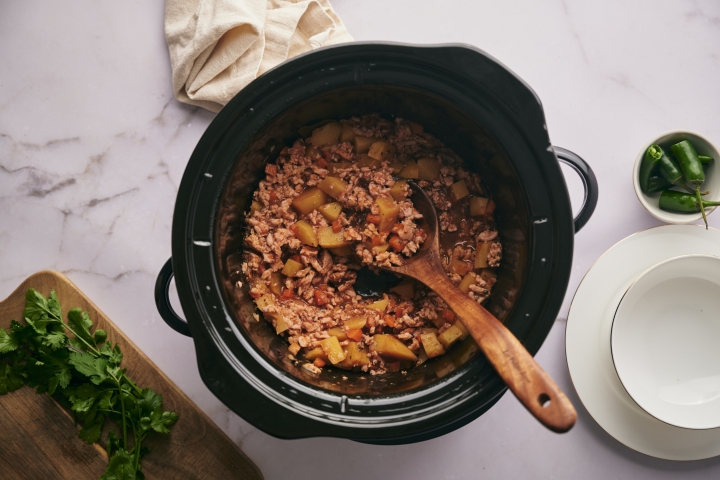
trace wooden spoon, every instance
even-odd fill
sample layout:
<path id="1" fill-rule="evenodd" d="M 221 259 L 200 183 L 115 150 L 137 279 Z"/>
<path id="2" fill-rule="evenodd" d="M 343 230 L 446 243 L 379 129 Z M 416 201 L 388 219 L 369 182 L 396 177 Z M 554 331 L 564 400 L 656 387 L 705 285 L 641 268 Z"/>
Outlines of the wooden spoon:
<path id="1" fill-rule="evenodd" d="M 483 353 L 509 388 L 526 408 L 546 427 L 558 433 L 567 432 L 576 422 L 576 411 L 563 392 L 543 370 L 515 336 L 493 315 L 457 287 L 448 277 L 442 265 L 437 231 L 438 223 L 436 212 L 431 200 L 417 184 L 409 182 L 413 190 L 412 199 L 414 206 L 424 217 L 427 224 L 428 237 L 416 254 L 405 260 L 402 266 L 381 268 L 411 277 L 423 283 L 439 295 L 450 307 L 472 336 Z"/>

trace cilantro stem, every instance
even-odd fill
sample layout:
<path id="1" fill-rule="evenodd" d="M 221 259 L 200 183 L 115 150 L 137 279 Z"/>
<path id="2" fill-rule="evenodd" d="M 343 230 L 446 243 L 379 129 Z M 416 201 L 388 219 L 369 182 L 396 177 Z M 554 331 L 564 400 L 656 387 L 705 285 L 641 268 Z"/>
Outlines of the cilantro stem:
<path id="1" fill-rule="evenodd" d="M 127 429 L 126 420 L 125 405 L 123 397 L 122 390 L 120 387 L 120 383 L 121 382 L 117 381 L 118 387 L 118 393 L 121 405 L 122 415 L 122 419 L 123 437 L 124 447 L 127 451 L 128 448 L 127 437 Z"/>

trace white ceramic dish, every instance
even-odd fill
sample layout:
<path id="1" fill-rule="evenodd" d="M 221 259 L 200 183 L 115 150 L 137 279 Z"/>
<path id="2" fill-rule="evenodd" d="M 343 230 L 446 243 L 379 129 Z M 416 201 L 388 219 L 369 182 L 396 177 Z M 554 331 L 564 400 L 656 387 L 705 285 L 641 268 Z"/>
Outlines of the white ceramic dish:
<path id="1" fill-rule="evenodd" d="M 718 344 L 720 330 L 720 257 L 708 255 L 688 255 L 669 259 L 652 267 L 641 275 L 629 288 L 618 306 L 611 331 L 611 349 L 615 367 L 624 388 L 640 407 L 661 421 L 683 428 L 704 429 L 720 427 L 720 350 Z"/>
<path id="2" fill-rule="evenodd" d="M 702 219 L 701 213 L 677 213 L 664 211 L 659 208 L 658 204 L 660 193 L 647 194 L 642 191 L 639 184 L 639 169 L 646 151 L 650 145 L 657 144 L 670 154 L 670 145 L 686 139 L 690 141 L 696 149 L 698 154 L 711 155 L 715 160 L 705 165 L 706 180 L 702 187 L 703 190 L 710 190 L 709 194 L 703 197 L 707 200 L 720 201 L 720 170 L 716 164 L 720 159 L 720 152 L 707 138 L 695 132 L 679 130 L 666 132 L 652 139 L 642 147 L 636 158 L 633 170 L 633 183 L 636 194 L 640 202 L 647 211 L 656 218 L 664 222 L 674 224 L 692 224 Z M 706 209 L 706 216 L 713 212 L 715 207 Z"/>
<path id="3" fill-rule="evenodd" d="M 641 409 L 626 392 L 617 375 L 611 357 L 610 340 L 611 328 L 615 312 L 622 297 L 632 282 L 646 270 L 656 264 L 673 257 L 694 254 L 720 255 L 720 230 L 694 226 L 669 225 L 654 228 L 631 235 L 612 247 L 596 261 L 581 283 L 571 304 L 566 330 L 566 355 L 571 378 L 580 399 L 589 413 L 606 432 L 629 448 L 650 456 L 666 459 L 688 461 L 720 456 L 720 429 L 693 430 L 676 427 L 660 421 Z"/>

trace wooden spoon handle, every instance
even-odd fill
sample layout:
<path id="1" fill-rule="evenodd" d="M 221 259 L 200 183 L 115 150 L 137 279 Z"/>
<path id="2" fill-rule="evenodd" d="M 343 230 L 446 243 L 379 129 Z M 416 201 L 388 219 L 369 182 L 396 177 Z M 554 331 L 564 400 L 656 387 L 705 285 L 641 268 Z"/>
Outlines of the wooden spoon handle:
<path id="1" fill-rule="evenodd" d="M 475 340 L 482 351 L 509 388 L 526 408 L 544 425 L 551 430 L 560 433 L 568 431 L 575 423 L 577 414 L 574 407 L 562 391 L 539 365 L 514 335 L 488 311 L 467 295 L 462 292 L 446 277 L 444 273 L 433 278 L 432 285 L 428 285 L 447 303 Z"/>

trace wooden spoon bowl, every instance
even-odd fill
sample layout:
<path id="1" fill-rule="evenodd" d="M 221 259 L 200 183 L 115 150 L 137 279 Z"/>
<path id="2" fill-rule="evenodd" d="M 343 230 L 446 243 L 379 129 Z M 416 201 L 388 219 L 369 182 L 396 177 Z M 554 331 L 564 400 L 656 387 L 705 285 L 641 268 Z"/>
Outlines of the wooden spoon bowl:
<path id="1" fill-rule="evenodd" d="M 411 199 L 415 207 L 424 217 L 428 236 L 418 252 L 404 261 L 403 265 L 381 268 L 417 279 L 438 294 L 453 311 L 477 343 L 480 349 L 509 388 L 525 407 L 546 427 L 558 433 L 567 432 L 576 422 L 576 411 L 564 393 L 542 369 L 515 336 L 492 314 L 456 286 L 448 277 L 442 265 L 439 243 L 437 214 L 430 198 L 416 183 L 410 182 L 413 192 Z"/>

